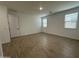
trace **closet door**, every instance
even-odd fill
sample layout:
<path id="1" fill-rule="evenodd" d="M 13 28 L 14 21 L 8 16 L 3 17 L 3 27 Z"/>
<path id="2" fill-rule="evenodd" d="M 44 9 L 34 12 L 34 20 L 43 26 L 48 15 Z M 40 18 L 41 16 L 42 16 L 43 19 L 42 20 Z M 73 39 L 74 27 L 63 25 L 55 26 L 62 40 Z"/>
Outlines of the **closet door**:
<path id="1" fill-rule="evenodd" d="M 8 14 L 9 27 L 10 31 L 11 38 L 19 36 L 20 32 L 19 27 L 19 20 L 17 15 L 15 14 Z"/>

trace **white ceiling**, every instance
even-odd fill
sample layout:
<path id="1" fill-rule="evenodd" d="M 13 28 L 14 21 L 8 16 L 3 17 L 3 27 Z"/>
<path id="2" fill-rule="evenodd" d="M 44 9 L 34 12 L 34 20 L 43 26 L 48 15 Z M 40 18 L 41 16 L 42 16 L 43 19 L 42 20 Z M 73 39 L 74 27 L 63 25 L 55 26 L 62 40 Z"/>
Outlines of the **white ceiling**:
<path id="1" fill-rule="evenodd" d="M 50 10 L 51 12 L 52 10 L 52 13 L 64 10 L 69 9 L 74 7 L 79 6 L 79 1 L 41 1 L 43 2 L 37 1 L 3 1 L 5 2 L 0 1 L 1 6 L 2 5 L 5 5 L 9 8 L 17 11 L 29 13 L 39 13 L 41 15 L 48 14 Z M 44 9 L 41 11 L 39 10 L 40 4 Z"/>

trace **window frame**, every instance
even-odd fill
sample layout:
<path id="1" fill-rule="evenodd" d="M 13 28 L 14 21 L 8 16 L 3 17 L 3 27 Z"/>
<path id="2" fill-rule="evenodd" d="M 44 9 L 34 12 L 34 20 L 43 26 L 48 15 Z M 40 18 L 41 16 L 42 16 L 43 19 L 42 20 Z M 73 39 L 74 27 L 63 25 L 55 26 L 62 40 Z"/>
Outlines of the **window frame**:
<path id="1" fill-rule="evenodd" d="M 64 28 L 67 29 L 77 29 L 78 27 L 77 26 L 79 18 L 79 12 L 74 12 L 70 13 L 64 14 Z M 74 14 L 72 13 L 78 13 L 77 16 L 77 20 L 75 21 L 76 23 L 76 27 L 74 28 L 66 28 L 65 25 L 66 27 L 66 22 L 71 22 L 69 21 L 65 21 L 65 16 L 70 14 Z"/>
<path id="2" fill-rule="evenodd" d="M 42 19 L 42 24 L 43 28 L 47 28 L 47 24 L 48 22 L 47 17 Z M 44 19 L 46 19 L 47 23 L 46 21 L 46 26 L 44 26 L 44 21 L 43 23 Z"/>

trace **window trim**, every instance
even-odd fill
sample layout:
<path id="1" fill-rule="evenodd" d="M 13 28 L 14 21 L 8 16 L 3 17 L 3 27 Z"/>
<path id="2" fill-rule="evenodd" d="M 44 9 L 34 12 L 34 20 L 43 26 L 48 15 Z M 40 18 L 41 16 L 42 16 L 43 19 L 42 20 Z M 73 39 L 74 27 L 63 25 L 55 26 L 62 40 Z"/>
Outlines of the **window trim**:
<path id="1" fill-rule="evenodd" d="M 79 12 L 74 12 L 70 13 L 64 14 L 64 29 L 73 29 L 73 30 L 78 28 L 77 25 L 78 27 L 77 23 L 78 25 L 79 16 Z M 78 13 L 77 16 L 76 24 L 76 28 L 66 28 L 65 25 L 66 22 L 70 22 L 69 21 L 65 21 L 65 16 L 68 14 L 73 14 L 74 13 Z"/>
<path id="2" fill-rule="evenodd" d="M 47 18 L 44 18 L 42 20 L 42 24 L 43 28 L 47 28 L 48 21 Z M 43 24 L 44 19 L 46 19 L 47 23 L 46 22 L 46 27 L 44 27 L 44 22 Z"/>

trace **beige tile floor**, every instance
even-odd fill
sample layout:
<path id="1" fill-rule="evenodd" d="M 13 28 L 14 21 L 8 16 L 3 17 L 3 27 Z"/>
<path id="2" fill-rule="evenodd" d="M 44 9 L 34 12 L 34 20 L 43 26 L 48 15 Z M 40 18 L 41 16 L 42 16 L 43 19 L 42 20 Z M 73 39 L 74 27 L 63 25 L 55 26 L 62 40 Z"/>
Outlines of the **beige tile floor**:
<path id="1" fill-rule="evenodd" d="M 70 57 L 68 58 L 73 57 L 77 57 L 75 58 L 79 57 L 79 41 L 77 40 L 75 40 L 67 38 L 54 35 L 52 35 L 44 33 L 38 33 L 36 34 L 25 36 L 15 38 L 14 37 L 10 43 L 6 44 L 3 45 L 3 50 L 4 56 L 9 57 L 11 57 L 22 58 L 20 57 L 25 58 L 49 58 L 58 57 L 56 58 L 61 57 Z"/>

